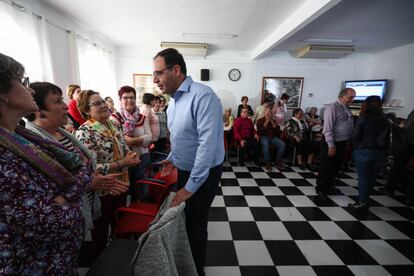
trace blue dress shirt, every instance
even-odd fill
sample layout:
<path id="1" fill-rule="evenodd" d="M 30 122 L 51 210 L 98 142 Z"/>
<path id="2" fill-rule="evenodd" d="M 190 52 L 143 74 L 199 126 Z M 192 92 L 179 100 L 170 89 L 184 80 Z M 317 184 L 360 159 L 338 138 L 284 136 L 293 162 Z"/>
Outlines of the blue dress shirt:
<path id="1" fill-rule="evenodd" d="M 178 169 L 191 172 L 190 176 L 185 186 L 186 190 L 194 194 L 208 177 L 210 169 L 221 164 L 224 159 L 224 148 L 223 131 L 222 108 L 221 101 L 211 88 L 202 84 L 194 82 L 189 75 L 179 87 L 174 96 L 170 101 L 167 111 L 168 125 L 170 131 L 171 151 L 167 159 L 173 163 Z"/>

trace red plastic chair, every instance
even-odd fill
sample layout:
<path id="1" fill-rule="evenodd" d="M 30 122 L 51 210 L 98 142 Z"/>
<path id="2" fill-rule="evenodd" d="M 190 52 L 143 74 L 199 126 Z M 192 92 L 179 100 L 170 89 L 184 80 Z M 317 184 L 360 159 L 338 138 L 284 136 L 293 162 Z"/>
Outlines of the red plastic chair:
<path id="1" fill-rule="evenodd" d="M 142 201 L 133 203 L 127 207 L 121 207 L 116 210 L 115 217 L 116 225 L 112 231 L 114 235 L 123 237 L 122 236 L 134 234 L 141 234 L 147 231 L 149 227 L 149 225 L 155 217 L 158 212 L 161 205 L 169 194 L 173 185 L 177 182 L 178 174 L 176 167 L 170 174 L 165 176 L 161 176 L 161 172 L 158 172 L 154 177 L 154 179 L 146 179 L 137 181 L 136 185 L 144 185 L 148 187 L 148 197 L 151 201 L 145 202 Z"/>

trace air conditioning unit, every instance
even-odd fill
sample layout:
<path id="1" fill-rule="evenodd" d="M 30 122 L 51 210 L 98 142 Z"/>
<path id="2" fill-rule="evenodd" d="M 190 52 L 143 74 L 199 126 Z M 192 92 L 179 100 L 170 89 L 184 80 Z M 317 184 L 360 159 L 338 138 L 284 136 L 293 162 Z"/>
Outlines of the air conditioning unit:
<path id="1" fill-rule="evenodd" d="M 184 56 L 205 57 L 207 53 L 208 44 L 196 43 L 192 43 L 172 42 L 161 42 L 160 45 L 161 49 L 171 48 L 175 48 L 176 49 Z"/>
<path id="2" fill-rule="evenodd" d="M 297 50 L 296 53 L 296 57 L 301 58 L 340 58 L 352 53 L 354 53 L 355 49 L 354 47 L 350 46 L 334 46 L 314 45 L 309 45 L 311 46 L 306 46 Z"/>

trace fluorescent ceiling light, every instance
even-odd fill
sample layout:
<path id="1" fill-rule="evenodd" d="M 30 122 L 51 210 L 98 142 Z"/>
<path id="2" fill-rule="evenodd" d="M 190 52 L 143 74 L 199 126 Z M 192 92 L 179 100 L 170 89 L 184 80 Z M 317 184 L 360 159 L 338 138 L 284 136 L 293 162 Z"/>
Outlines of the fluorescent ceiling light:
<path id="1" fill-rule="evenodd" d="M 234 38 L 238 36 L 234 34 L 230 34 L 212 33 L 182 33 L 182 36 L 187 37 L 195 37 L 212 38 Z"/>
<path id="2" fill-rule="evenodd" d="M 333 39 L 315 38 L 307 38 L 303 40 L 304 42 L 315 43 L 331 43 L 340 44 L 338 43 L 345 44 L 351 44 L 355 41 L 348 39 Z"/>

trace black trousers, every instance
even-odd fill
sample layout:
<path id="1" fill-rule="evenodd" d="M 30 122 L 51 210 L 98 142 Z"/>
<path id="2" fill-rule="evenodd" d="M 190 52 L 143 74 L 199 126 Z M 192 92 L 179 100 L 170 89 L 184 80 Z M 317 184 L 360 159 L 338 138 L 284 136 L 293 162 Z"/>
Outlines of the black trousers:
<path id="1" fill-rule="evenodd" d="M 258 162 L 259 161 L 260 151 L 260 145 L 258 141 L 253 137 L 248 137 L 250 138 L 244 138 L 242 139 L 246 141 L 246 144 L 244 148 L 240 147 L 241 154 L 240 159 L 242 159 L 238 161 L 243 161 L 243 157 L 246 153 L 252 156 L 252 161 Z"/>
<path id="2" fill-rule="evenodd" d="M 321 145 L 321 162 L 319 167 L 319 171 L 316 182 L 316 191 L 327 192 L 329 188 L 334 186 L 334 180 L 338 173 L 343 160 L 347 144 L 347 141 L 335 142 L 336 152 L 335 156 L 328 156 L 328 146 L 326 142 L 322 140 Z"/>
<path id="3" fill-rule="evenodd" d="M 398 184 L 403 184 L 404 180 L 407 180 L 405 176 L 405 167 L 407 164 L 409 160 L 410 156 L 411 153 L 407 150 L 403 150 L 394 155 L 394 158 L 392 166 L 387 178 L 387 183 L 386 181 L 385 189 L 392 193 L 394 193 L 396 189 Z"/>
<path id="4" fill-rule="evenodd" d="M 218 190 L 222 172 L 222 164 L 210 169 L 208 177 L 204 183 L 200 187 L 197 192 L 193 194 L 191 198 L 186 201 L 185 216 L 186 214 L 186 228 L 193 257 L 199 276 L 204 276 L 204 269 L 206 262 L 206 255 L 207 239 L 208 235 L 207 230 L 209 209 Z M 189 171 L 178 170 L 178 188 L 180 189 L 185 186 L 190 175 Z"/>

